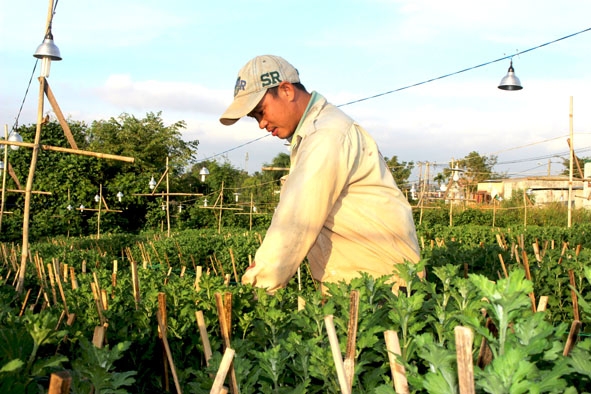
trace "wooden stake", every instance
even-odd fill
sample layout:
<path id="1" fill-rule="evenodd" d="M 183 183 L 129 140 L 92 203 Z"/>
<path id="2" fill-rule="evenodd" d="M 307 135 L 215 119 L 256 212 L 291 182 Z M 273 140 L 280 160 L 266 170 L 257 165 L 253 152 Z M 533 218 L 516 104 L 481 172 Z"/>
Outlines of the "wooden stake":
<path id="1" fill-rule="evenodd" d="M 519 264 L 521 263 L 519 256 L 518 247 L 517 245 L 513 243 L 511 247 L 511 258 L 515 258 L 515 259 L 518 265 Z"/>
<path id="2" fill-rule="evenodd" d="M 135 306 L 136 310 L 139 310 L 140 294 L 139 285 L 139 281 L 137 267 L 137 263 L 134 261 L 132 261 L 131 264 L 132 284 L 134 300 L 135 300 Z"/>
<path id="3" fill-rule="evenodd" d="M 345 370 L 344 365 L 336 332 L 334 325 L 333 319 L 333 315 L 328 315 L 324 317 L 324 319 L 326 328 L 330 344 L 338 378 L 342 394 L 351 394 L 351 390 L 349 388 L 347 376 Z"/>
<path id="4" fill-rule="evenodd" d="M 534 253 L 537 261 L 539 264 L 542 260 L 540 254 L 539 246 L 537 240 L 533 245 Z"/>
<path id="5" fill-rule="evenodd" d="M 92 282 L 90 284 L 97 311 L 99 318 L 100 323 L 103 324 L 107 321 L 106 320 L 102 313 L 103 308 L 102 307 L 102 303 L 100 295 L 100 290 L 97 289 L 97 287 L 96 283 Z"/>
<path id="6" fill-rule="evenodd" d="M 239 280 L 236 267 L 235 260 L 232 248 L 230 248 L 229 251 L 234 274 L 235 280 L 236 283 L 240 283 Z"/>
<path id="7" fill-rule="evenodd" d="M 523 262 L 525 269 L 526 279 L 530 281 L 532 281 L 528 259 L 527 254 L 524 249 L 522 252 L 523 256 Z M 529 294 L 529 295 L 532 305 L 532 311 L 536 313 L 536 304 L 535 295 L 533 291 Z"/>
<path id="8" fill-rule="evenodd" d="M 482 369 L 487 365 L 493 360 L 493 354 L 491 349 L 486 338 L 484 336 L 482 339 L 480 348 L 477 360 L 477 365 Z M 498 331 L 491 318 L 488 317 L 486 320 L 485 326 L 495 337 L 498 335 Z"/>
<path id="9" fill-rule="evenodd" d="M 74 290 L 78 289 L 78 282 L 76 276 L 75 270 L 73 266 L 70 267 L 70 272 L 71 284 L 72 290 Z"/>
<path id="10" fill-rule="evenodd" d="M 108 310 L 108 298 L 106 289 L 101 289 L 101 300 L 104 310 Z M 65 300 L 64 301 L 65 303 Z"/>
<path id="11" fill-rule="evenodd" d="M 349 310 L 348 333 L 344 364 L 345 371 L 349 388 L 352 391 L 354 377 L 354 373 L 356 349 L 356 341 L 358 322 L 359 292 L 358 290 L 352 290 L 350 294 L 350 306 Z"/>
<path id="12" fill-rule="evenodd" d="M 396 331 L 388 330 L 384 332 L 386 347 L 388 355 L 391 373 L 395 391 L 400 394 L 410 394 L 404 366 L 398 362 L 396 356 L 401 356 L 401 350 L 398 336 Z"/>
<path id="13" fill-rule="evenodd" d="M 58 274 L 58 272 L 55 272 L 55 277 L 56 277 L 59 290 L 63 303 L 65 312 L 66 312 L 66 315 L 69 315 L 69 311 L 68 309 L 66 300 L 62 285 L 60 277 Z"/>
<path id="14" fill-rule="evenodd" d="M 28 301 L 31 291 L 31 289 L 30 288 L 27 292 L 19 313 L 19 317 L 23 315 L 24 311 Z"/>
<path id="15" fill-rule="evenodd" d="M 505 278 L 508 278 L 508 273 L 503 259 L 502 254 L 499 253 L 498 255 L 503 271 Z"/>
<path id="16" fill-rule="evenodd" d="M 224 314 L 226 319 L 226 326 L 228 329 L 227 333 L 229 338 L 231 336 L 231 332 L 232 322 L 231 318 L 232 312 L 232 293 L 230 292 L 225 292 L 224 306 L 225 312 Z"/>
<path id="17" fill-rule="evenodd" d="M 581 326 L 581 322 L 576 320 L 571 324 L 571 327 L 563 353 L 563 356 L 568 356 L 574 347 L 576 343 L 579 331 L 580 331 Z"/>
<path id="18" fill-rule="evenodd" d="M 545 242 L 544 240 L 544 244 L 541 252 L 541 257 L 543 258 L 545 255 L 548 248 L 549 241 L 547 239 Z"/>
<path id="19" fill-rule="evenodd" d="M 207 332 L 207 328 L 202 311 L 196 311 L 195 313 L 198 327 L 200 334 L 201 339 L 204 349 L 204 355 L 207 367 L 209 366 L 209 362 L 213 354 Z"/>
<path id="20" fill-rule="evenodd" d="M 560 257 L 558 261 L 558 264 L 560 264 L 562 263 L 563 257 L 567 249 L 568 245 L 568 243 L 567 242 L 563 242 L 563 246 L 562 248 Z"/>
<path id="21" fill-rule="evenodd" d="M 572 269 L 569 269 L 568 271 L 570 286 L 571 284 L 571 296 L 573 307 L 573 312 L 575 322 L 580 320 L 579 314 L 578 301 L 578 300 L 576 292 L 576 284 L 574 276 L 574 273 Z"/>
<path id="22" fill-rule="evenodd" d="M 94 346 L 98 348 L 102 348 L 104 344 L 106 335 L 106 329 L 108 326 L 107 324 L 103 324 L 101 325 L 95 326 L 95 328 L 92 342 Z"/>
<path id="23" fill-rule="evenodd" d="M 226 348 L 221 362 L 213 384 L 209 394 L 219 394 L 224 392 L 224 382 L 226 378 L 228 372 L 233 370 L 233 359 L 236 352 L 231 348 Z"/>
<path id="24" fill-rule="evenodd" d="M 168 356 L 163 342 L 163 337 L 166 336 L 167 324 L 166 294 L 162 292 L 159 292 L 157 297 L 158 299 L 158 336 L 161 341 L 163 346 L 162 350 L 163 354 L 163 385 L 166 392 L 170 391 L 168 373 L 169 371 L 167 359 Z"/>
<path id="25" fill-rule="evenodd" d="M 57 303 L 57 292 L 56 294 L 54 275 L 52 266 L 48 262 L 47 267 L 47 271 L 50 281 L 50 283 L 52 290 L 53 304 L 56 305 Z"/>
<path id="26" fill-rule="evenodd" d="M 220 293 L 215 293 L 216 304 L 218 312 L 218 319 L 219 319 L 221 335 L 223 340 L 224 349 L 231 348 L 230 337 L 231 328 L 229 327 L 230 318 L 226 316 L 226 309 Z M 231 389 L 233 394 L 239 393 L 239 390 L 235 373 L 235 368 L 234 370 L 233 364 L 230 368 L 230 383 Z"/>
<path id="27" fill-rule="evenodd" d="M 70 394 L 70 387 L 72 378 L 67 371 L 56 372 L 51 374 L 49 385 L 48 394 Z"/>
<path id="28" fill-rule="evenodd" d="M 537 307 L 537 312 L 541 312 L 546 310 L 547 305 L 549 296 L 541 296 Z"/>
<path id="29" fill-rule="evenodd" d="M 164 347 L 165 352 L 171 371 L 175 385 L 177 394 L 182 394 L 182 392 L 179 381 L 177 375 L 174 363 L 166 335 L 166 327 L 163 322 L 163 319 L 159 310 L 157 313 L 157 317 L 159 328 L 159 332 L 162 333 L 162 340 Z"/>
<path id="30" fill-rule="evenodd" d="M 458 372 L 459 390 L 460 394 L 474 394 L 475 392 L 473 368 L 472 349 L 473 339 L 473 333 L 471 329 L 461 326 L 456 326 L 454 329 L 455 335 Z"/>
<path id="31" fill-rule="evenodd" d="M 194 285 L 195 286 L 195 290 L 198 291 L 200 290 L 200 285 L 199 285 L 202 274 L 202 266 L 197 266 L 196 273 L 196 277 Z"/>

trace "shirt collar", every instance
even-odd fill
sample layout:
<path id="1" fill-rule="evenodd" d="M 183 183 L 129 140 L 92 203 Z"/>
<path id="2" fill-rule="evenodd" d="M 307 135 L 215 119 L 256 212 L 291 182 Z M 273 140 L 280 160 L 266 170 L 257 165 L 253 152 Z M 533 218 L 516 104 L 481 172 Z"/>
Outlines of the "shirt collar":
<path id="1" fill-rule="evenodd" d="M 322 96 L 315 91 L 311 91 L 311 97 L 307 106 L 301 118 L 295 131 L 289 139 L 290 145 L 292 149 L 294 147 L 295 143 L 298 139 L 296 138 L 298 135 L 302 125 L 310 110 L 313 106 L 315 104 L 322 99 Z"/>

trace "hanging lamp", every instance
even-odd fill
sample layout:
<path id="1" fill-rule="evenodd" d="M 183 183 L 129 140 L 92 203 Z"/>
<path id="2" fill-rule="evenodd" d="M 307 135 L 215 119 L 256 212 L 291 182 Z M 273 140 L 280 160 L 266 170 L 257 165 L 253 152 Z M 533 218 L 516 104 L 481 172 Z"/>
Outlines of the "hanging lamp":
<path id="1" fill-rule="evenodd" d="M 58 47 L 55 45 L 50 27 L 42 43 L 38 47 L 36 51 L 33 56 L 37 58 L 42 60 L 41 76 L 47 78 L 49 77 L 51 61 L 58 61 L 62 60 L 62 58 Z"/>
<path id="2" fill-rule="evenodd" d="M 512 60 L 511 60 L 509 69 L 506 75 L 502 79 L 498 87 L 500 89 L 509 91 L 520 90 L 523 88 L 519 79 L 514 73 L 514 69 L 512 65 Z"/>

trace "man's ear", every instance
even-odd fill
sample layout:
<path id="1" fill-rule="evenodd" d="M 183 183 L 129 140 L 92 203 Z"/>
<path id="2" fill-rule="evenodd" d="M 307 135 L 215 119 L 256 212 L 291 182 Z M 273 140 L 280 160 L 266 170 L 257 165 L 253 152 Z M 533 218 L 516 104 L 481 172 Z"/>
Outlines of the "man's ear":
<path id="1" fill-rule="evenodd" d="M 291 101 L 295 100 L 295 87 L 289 82 L 284 81 L 283 83 L 282 81 L 278 87 L 278 89 L 280 97 L 285 98 Z"/>

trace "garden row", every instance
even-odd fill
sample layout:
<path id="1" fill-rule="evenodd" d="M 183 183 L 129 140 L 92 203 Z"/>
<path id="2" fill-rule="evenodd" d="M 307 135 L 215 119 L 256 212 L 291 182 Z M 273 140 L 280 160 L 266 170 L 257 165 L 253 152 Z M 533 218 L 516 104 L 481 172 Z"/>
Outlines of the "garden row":
<path id="1" fill-rule="evenodd" d="M 586 228 L 567 229 L 553 228 L 501 229 L 467 226 L 419 231 L 422 253 L 421 266 L 401 265 L 399 274 L 408 286 L 395 293 L 383 278 L 364 276 L 348 284 L 328 284 L 328 293 L 322 296 L 309 276 L 306 263 L 286 288 L 271 296 L 263 291 L 239 284 L 241 275 L 262 239 L 263 233 L 226 230 L 221 234 L 211 231 L 187 231 L 168 238 L 160 236 L 117 236 L 100 239 L 62 239 L 33 245 L 24 294 L 14 293 L 19 251 L 16 245 L 3 244 L 0 273 L 0 392 L 48 392 L 52 375 L 75 393 L 119 392 L 142 393 L 174 392 L 309 393 L 390 393 L 399 392 L 429 393 L 486 392 L 583 392 L 591 383 L 591 339 L 587 339 L 591 280 Z M 416 274 L 425 265 L 427 280 L 420 280 Z"/>

